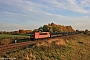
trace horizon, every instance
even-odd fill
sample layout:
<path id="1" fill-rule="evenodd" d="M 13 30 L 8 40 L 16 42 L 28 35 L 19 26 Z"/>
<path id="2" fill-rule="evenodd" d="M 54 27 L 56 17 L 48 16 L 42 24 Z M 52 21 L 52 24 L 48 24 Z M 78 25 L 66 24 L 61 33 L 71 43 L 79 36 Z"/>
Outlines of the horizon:
<path id="1" fill-rule="evenodd" d="M 53 22 L 56 24 L 64 25 L 65 26 L 69 26 L 71 25 L 74 30 L 83 30 L 87 29 L 90 30 L 90 26 L 89 28 L 90 24 L 90 1 L 88 0 L 62 0 L 64 1 L 60 0 L 40 0 L 42 1 L 38 0 L 8 0 L 10 1 L 4 0 L 0 0 L 0 31 L 14 31 L 14 30 L 16 31 L 20 29 L 24 29 L 31 30 L 38 28 L 41 26 L 44 26 L 42 25 L 47 24 Z"/>
<path id="2" fill-rule="evenodd" d="M 12 32 L 22 30 L 32 30 L 32 31 L 39 28 L 38 26 L 38 28 L 30 29 L 20 29 L 16 30 L 6 31 L 5 32 Z M 77 30 L 82 31 L 89 30 L 87 29 L 83 30 L 77 29 L 75 29 L 70 25 L 60 25 L 63 26 L 71 26 L 73 30 L 74 29 L 76 31 Z M 61 24 L 57 24 L 53 22 L 51 22 L 57 25 L 59 25 Z M 44 24 L 47 25 L 52 23 L 47 23 L 49 24 Z M 0 32 L 4 32 L 4 31 L 0 31 Z M 44 26 L 39 26 L 41 27 L 45 26 L 43 25 Z"/>

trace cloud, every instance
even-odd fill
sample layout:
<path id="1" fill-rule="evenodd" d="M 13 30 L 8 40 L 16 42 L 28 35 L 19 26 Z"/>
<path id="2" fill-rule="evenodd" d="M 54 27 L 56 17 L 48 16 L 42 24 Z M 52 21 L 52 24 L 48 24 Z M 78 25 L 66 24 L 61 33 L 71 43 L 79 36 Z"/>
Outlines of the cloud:
<path id="1" fill-rule="evenodd" d="M 48 7 L 52 7 L 54 9 L 55 8 L 59 10 L 62 9 L 66 10 L 70 10 L 74 12 L 84 13 L 88 13 L 88 10 L 85 10 L 84 7 L 83 7 L 76 3 L 76 0 L 61 0 L 63 1 L 56 0 L 52 0 L 54 1 L 50 0 L 45 2 L 49 2 L 49 4 L 52 4 Z"/>
<path id="2" fill-rule="evenodd" d="M 25 25 L 21 26 L 23 25 L 13 23 L 3 22 L 0 21 L 0 31 L 8 31 L 19 30 L 20 28 L 27 27 Z"/>
<path id="3" fill-rule="evenodd" d="M 62 16 L 61 14 L 53 13 L 57 11 L 59 12 L 57 13 L 62 12 L 63 12 L 64 15 L 66 13 L 62 11 L 69 11 L 76 12 L 82 14 L 89 14 L 90 12 L 90 1 L 88 0 L 40 0 L 42 1 L 38 0 L 35 1 L 31 0 L 33 1 L 29 0 L 31 1 L 27 0 L 12 0 L 6 1 L 8 0 L 4 0 L 0 1 L 0 3 L 6 4 L 4 5 L 6 6 L 0 8 L 4 8 L 8 10 L 3 11 L 5 12 L 0 12 L 1 14 L 2 13 L 2 15 L 0 14 L 0 16 L 1 20 L 5 20 L 1 24 L 2 28 L 1 26 L 0 30 L 5 29 L 7 29 L 7 27 L 11 28 L 7 30 L 13 30 L 16 28 L 17 29 L 23 27 L 21 28 L 26 28 L 30 29 L 33 25 L 33 29 L 34 28 L 44 25 L 42 24 L 46 24 L 52 22 L 53 22 L 64 25 L 72 25 L 76 30 L 77 28 L 77 27 L 81 29 L 86 29 L 86 27 L 88 28 L 90 21 L 89 22 L 90 18 L 89 16 L 73 17 L 68 16 L 69 14 L 66 16 Z M 3 23 L 5 22 L 6 20 L 6 23 Z M 14 27 L 12 26 L 15 26 L 15 28 Z M 36 25 L 38 26 L 35 26 Z"/>
<path id="4" fill-rule="evenodd" d="M 90 28 L 87 26 L 90 26 L 90 17 L 89 16 L 77 17 L 73 18 L 71 17 L 58 15 L 54 14 L 50 14 L 46 13 L 47 14 L 43 13 L 40 13 L 40 16 L 38 13 L 38 17 L 37 15 L 36 19 L 37 17 L 36 22 L 33 22 L 33 20 L 28 20 L 30 19 L 26 20 L 26 17 L 20 16 L 23 18 L 20 18 L 19 22 L 18 20 L 14 20 L 7 22 L 9 21 L 5 22 L 7 21 L 3 22 L 0 22 L 0 30 L 6 30 L 8 31 L 11 30 L 9 31 L 13 30 L 26 29 L 32 29 L 37 28 L 44 25 L 45 24 L 52 23 L 50 22 L 55 22 L 57 24 L 66 25 L 70 25 L 75 29 L 82 29 L 82 30 Z M 10 12 L 5 12 L 8 16 L 8 13 L 10 17 L 11 15 L 15 17 L 16 15 L 16 17 L 20 15 L 17 14 L 9 13 Z M 16 21 L 18 22 L 13 22 Z M 21 20 L 22 19 L 24 20 Z"/>
<path id="5" fill-rule="evenodd" d="M 79 13 L 88 13 L 89 11 L 85 9 L 85 7 L 82 6 L 86 6 L 86 7 L 89 7 L 90 6 L 90 1 L 87 0 L 82 0 L 79 2 L 79 0 L 77 1 L 77 0 L 62 0 L 62 1 L 59 1 L 59 0 L 42 0 L 41 2 L 40 0 L 36 0 L 37 2 L 34 1 L 33 3 L 32 1 L 25 1 L 25 0 L 9 0 L 8 2 L 7 0 L 3 0 L 1 1 L 2 3 L 9 4 L 9 5 L 13 5 L 18 7 L 25 11 L 26 10 L 26 11 L 41 12 L 41 11 L 43 12 L 44 11 L 50 13 L 50 12 L 48 12 L 49 9 L 50 11 L 57 10 L 60 11 L 62 8 L 63 10 L 69 10 L 74 12 L 79 12 Z M 47 11 L 45 11 L 46 9 Z M 42 9 L 45 9 L 45 10 Z M 7 2 L 6 1 L 7 1 Z"/>
<path id="6" fill-rule="evenodd" d="M 90 0 L 77 0 L 77 3 L 80 3 L 78 4 L 85 7 L 86 6 L 90 7 Z"/>

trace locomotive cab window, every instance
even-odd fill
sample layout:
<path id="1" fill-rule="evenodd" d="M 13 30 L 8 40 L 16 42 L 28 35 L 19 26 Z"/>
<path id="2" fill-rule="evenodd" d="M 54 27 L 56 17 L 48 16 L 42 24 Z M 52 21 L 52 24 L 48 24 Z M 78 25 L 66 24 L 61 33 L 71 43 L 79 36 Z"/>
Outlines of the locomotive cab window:
<path id="1" fill-rule="evenodd" d="M 38 35 L 47 35 L 47 33 L 41 33 Z"/>

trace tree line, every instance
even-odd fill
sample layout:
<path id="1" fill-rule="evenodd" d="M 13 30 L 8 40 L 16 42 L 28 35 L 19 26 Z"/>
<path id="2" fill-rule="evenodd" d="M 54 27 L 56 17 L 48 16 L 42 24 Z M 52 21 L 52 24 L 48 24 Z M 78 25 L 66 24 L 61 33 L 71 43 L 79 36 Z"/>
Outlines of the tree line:
<path id="1" fill-rule="evenodd" d="M 17 31 L 6 32 L 8 31 L 0 31 L 0 34 L 28 34 L 32 32 L 32 30 L 27 30 L 21 29 Z"/>
<path id="2" fill-rule="evenodd" d="M 71 27 L 73 26 L 70 26 L 58 25 L 54 23 L 49 23 L 48 25 L 44 25 L 38 28 L 39 29 L 35 29 L 32 31 L 36 31 L 47 32 L 74 32 L 75 30 Z"/>
<path id="3" fill-rule="evenodd" d="M 69 26 L 59 25 L 54 23 L 50 23 L 46 25 L 44 25 L 36 29 L 32 30 L 27 30 L 21 29 L 17 31 L 5 32 L 7 31 L 0 31 L 0 34 L 30 34 L 32 32 L 74 32 L 76 31 L 71 27 L 73 26 Z M 84 34 L 90 34 L 90 30 L 89 32 L 87 29 L 84 31 L 83 30 Z M 77 31 L 81 32 L 83 31 L 75 30 Z"/>

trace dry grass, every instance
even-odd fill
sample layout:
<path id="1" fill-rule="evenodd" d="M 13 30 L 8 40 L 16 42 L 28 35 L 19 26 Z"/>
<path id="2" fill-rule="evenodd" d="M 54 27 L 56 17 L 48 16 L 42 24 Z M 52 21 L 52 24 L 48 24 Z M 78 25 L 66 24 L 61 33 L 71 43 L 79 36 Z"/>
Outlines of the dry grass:
<path id="1" fill-rule="evenodd" d="M 35 45 L 39 47 L 42 46 L 46 46 L 46 47 L 50 46 L 53 42 L 58 45 L 66 45 L 66 42 L 68 42 L 68 40 L 61 39 L 55 38 L 57 39 L 54 39 L 50 40 L 52 39 L 42 42 L 38 43 Z"/>
<path id="2" fill-rule="evenodd" d="M 67 47 L 65 49 L 66 51 L 62 53 L 63 54 L 59 56 L 61 60 L 89 60 L 90 58 L 90 36 L 85 36 L 87 35 L 80 34 L 80 35 L 66 36 L 61 38 L 51 39 L 53 40 L 48 40 L 44 42 L 43 41 L 40 45 L 39 43 L 39 47 L 42 46 L 47 46 L 47 47 L 54 42 L 56 45 L 61 46 L 62 46 L 62 45 Z M 59 54 L 61 54 L 60 52 Z"/>
<path id="3" fill-rule="evenodd" d="M 60 45 L 66 45 L 65 40 L 61 39 L 60 39 L 56 41 L 55 44 Z"/>
<path id="4" fill-rule="evenodd" d="M 25 57 L 27 60 L 28 60 L 28 58 L 32 60 L 90 60 L 90 36 L 85 35 L 81 34 L 79 35 L 66 36 L 62 37 L 53 39 L 44 41 L 33 46 L 27 49 L 17 51 L 6 55 L 7 56 L 11 57 L 15 57 L 19 60 L 21 59 L 18 57 L 22 57 L 20 58 Z M 23 55 L 26 53 L 26 55 L 24 56 Z"/>
<path id="5" fill-rule="evenodd" d="M 3 39 L 1 42 L 2 45 L 7 45 L 11 43 L 11 40 L 9 39 Z"/>
<path id="6" fill-rule="evenodd" d="M 39 47 L 42 46 L 47 46 L 45 47 L 50 46 L 45 42 L 40 42 L 42 43 L 38 43 L 35 45 Z"/>

